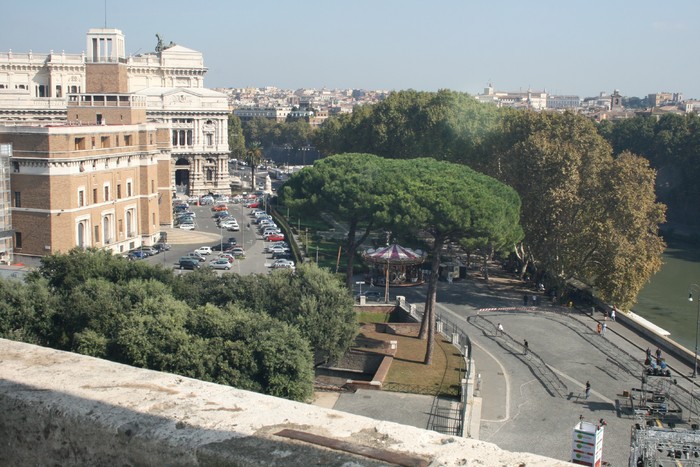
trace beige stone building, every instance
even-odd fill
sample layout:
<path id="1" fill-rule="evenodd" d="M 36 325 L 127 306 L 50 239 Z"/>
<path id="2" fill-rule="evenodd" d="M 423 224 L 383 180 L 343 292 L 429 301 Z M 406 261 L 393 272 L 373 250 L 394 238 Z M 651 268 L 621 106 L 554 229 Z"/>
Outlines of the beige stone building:
<path id="1" fill-rule="evenodd" d="M 120 92 L 138 94 L 145 98 L 147 121 L 168 126 L 173 149 L 168 182 L 172 190 L 190 194 L 203 194 L 209 192 L 230 192 L 230 181 L 228 171 L 228 99 L 226 95 L 204 88 L 204 76 L 207 70 L 201 53 L 173 43 L 166 45 L 159 39 L 154 52 L 127 56 L 124 36 L 119 29 L 100 29 L 88 30 L 85 52 L 78 54 L 54 53 L 42 54 L 9 52 L 0 54 L 0 125 L 16 125 L 62 123 L 72 119 L 67 115 L 70 96 L 86 92 L 103 93 L 106 89 L 115 90 L 114 85 L 118 80 Z M 88 64 L 123 64 L 117 76 L 111 68 L 93 69 L 89 79 L 87 72 Z M 106 124 L 119 123 L 106 118 Z"/>
<path id="2" fill-rule="evenodd" d="M 126 72 L 124 63 L 86 63 L 86 94 L 70 94 L 67 102 L 65 123 L 0 126 L 0 144 L 11 144 L 12 152 L 10 160 L 12 220 L 15 256 L 40 256 L 79 247 L 107 248 L 116 253 L 122 253 L 142 245 L 151 245 L 159 239 L 161 225 L 171 223 L 171 133 L 167 125 L 147 121 L 146 97 L 123 92 L 127 89 Z"/>

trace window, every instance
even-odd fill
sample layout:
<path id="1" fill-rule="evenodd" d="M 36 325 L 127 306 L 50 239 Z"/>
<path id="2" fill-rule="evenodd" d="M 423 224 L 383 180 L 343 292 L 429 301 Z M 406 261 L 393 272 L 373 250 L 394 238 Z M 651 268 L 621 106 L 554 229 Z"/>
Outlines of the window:
<path id="1" fill-rule="evenodd" d="M 97 188 L 93 189 L 93 201 L 92 199 L 93 204 L 97 204 Z"/>
<path id="2" fill-rule="evenodd" d="M 101 148 L 108 148 L 110 147 L 109 136 L 102 136 L 101 139 Z"/>
<path id="3" fill-rule="evenodd" d="M 131 181 L 127 181 L 127 197 L 131 197 L 132 195 L 132 185 Z"/>
<path id="4" fill-rule="evenodd" d="M 21 207 L 21 195 L 19 191 L 15 191 L 14 194 L 15 202 L 14 207 Z"/>
<path id="5" fill-rule="evenodd" d="M 213 171 L 211 168 L 207 168 L 206 171 L 206 180 L 209 181 L 213 181 Z"/>
<path id="6" fill-rule="evenodd" d="M 118 184 L 117 187 L 117 199 L 121 199 L 122 195 L 121 197 L 121 184 Z"/>
<path id="7" fill-rule="evenodd" d="M 20 167 L 19 162 L 15 161 L 14 160 L 12 164 L 13 166 L 13 172 L 15 173 L 19 173 L 20 171 Z"/>
<path id="8" fill-rule="evenodd" d="M 109 194 L 109 186 L 107 185 L 105 186 L 104 187 L 104 201 L 109 201 L 110 197 L 109 199 L 110 192 Z"/>
<path id="9" fill-rule="evenodd" d="M 96 124 L 101 125 L 102 125 L 104 121 L 103 120 L 103 115 L 99 113 L 97 113 L 96 116 Z"/>
<path id="10" fill-rule="evenodd" d="M 55 97 L 59 98 L 62 97 L 62 89 L 61 85 L 56 85 Z"/>
<path id="11" fill-rule="evenodd" d="M 94 238 L 96 243 L 99 242 L 99 227 L 100 226 L 96 225 L 94 227 Z"/>
<path id="12" fill-rule="evenodd" d="M 15 232 L 15 248 L 20 249 L 22 248 L 22 233 L 20 232 Z"/>
<path id="13" fill-rule="evenodd" d="M 132 136 L 130 135 L 125 135 L 124 137 L 125 145 L 127 146 L 131 146 Z"/>
<path id="14" fill-rule="evenodd" d="M 75 140 L 75 150 L 82 150 L 86 149 L 85 144 L 85 138 L 83 137 L 76 137 Z"/>
<path id="15" fill-rule="evenodd" d="M 83 248 L 87 245 L 85 243 L 86 229 L 86 224 L 83 222 L 79 222 L 77 226 L 77 246 L 81 248 Z"/>
<path id="16" fill-rule="evenodd" d="M 209 133 L 208 133 L 204 136 L 206 136 L 206 143 L 208 146 L 212 146 L 213 144 L 213 135 Z"/>
<path id="17" fill-rule="evenodd" d="M 82 207 L 85 206 L 85 201 L 84 190 L 80 189 L 82 190 L 78 190 L 78 207 Z"/>
<path id="18" fill-rule="evenodd" d="M 93 137 L 91 137 L 91 147 L 94 149 L 96 146 L 96 139 L 93 135 Z"/>

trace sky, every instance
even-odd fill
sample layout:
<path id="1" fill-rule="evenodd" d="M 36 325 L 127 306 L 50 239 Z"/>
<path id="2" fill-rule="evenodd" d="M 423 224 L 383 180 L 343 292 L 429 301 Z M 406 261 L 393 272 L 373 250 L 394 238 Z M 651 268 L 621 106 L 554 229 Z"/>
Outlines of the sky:
<path id="1" fill-rule="evenodd" d="M 666 2 L 643 0 L 411 0 L 202 0 L 196 1 L 164 0 L 30 0 L 3 2 L 0 17 L 0 52 L 53 52 L 80 53 L 86 49 L 86 32 L 91 28 L 112 27 L 124 32 L 127 55 L 154 51 L 158 32 L 166 44 L 171 41 L 203 53 L 206 68 L 205 87 L 257 87 L 392 90 L 410 89 L 431 91 L 445 88 L 477 95 L 490 83 L 499 91 L 544 90 L 552 94 L 571 94 L 587 97 L 619 90 L 622 95 L 643 97 L 654 92 L 680 92 L 687 98 L 700 98 L 700 35 L 697 27 L 700 16 L 700 0 L 670 0 Z"/>

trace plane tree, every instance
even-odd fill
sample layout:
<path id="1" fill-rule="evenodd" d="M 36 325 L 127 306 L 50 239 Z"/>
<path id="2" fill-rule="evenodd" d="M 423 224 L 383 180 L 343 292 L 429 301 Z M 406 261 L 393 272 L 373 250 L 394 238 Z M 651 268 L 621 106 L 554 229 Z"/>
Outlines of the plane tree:
<path id="1" fill-rule="evenodd" d="M 546 273 L 548 285 L 563 295 L 567 281 L 576 278 L 599 288 L 602 298 L 615 301 L 620 306 L 630 306 L 640 287 L 658 268 L 663 243 L 658 236 L 658 223 L 664 220 L 664 207 L 656 202 L 654 187 L 655 174 L 638 158 L 628 156 L 614 160 L 609 144 L 599 135 L 592 121 L 572 113 L 557 114 L 526 112 L 513 112 L 508 114 L 485 148 L 481 159 L 475 162 L 478 168 L 511 186 L 519 193 L 522 200 L 521 221 L 525 236 L 517 251 L 523 264 L 522 275 L 531 263 L 539 275 Z M 625 272 L 611 272 L 620 267 L 626 269 L 635 282 L 626 284 L 620 278 Z M 635 209 L 633 220 L 628 209 Z M 632 243 L 636 254 L 630 254 Z"/>

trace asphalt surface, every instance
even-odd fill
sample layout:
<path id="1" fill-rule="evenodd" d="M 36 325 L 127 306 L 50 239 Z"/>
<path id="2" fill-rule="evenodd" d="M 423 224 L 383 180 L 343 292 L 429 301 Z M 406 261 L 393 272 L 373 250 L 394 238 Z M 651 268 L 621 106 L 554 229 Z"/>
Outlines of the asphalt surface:
<path id="1" fill-rule="evenodd" d="M 271 255 L 264 252 L 265 242 L 259 234 L 250 214 L 251 209 L 245 207 L 241 204 L 229 203 L 229 211 L 237 220 L 241 230 L 236 232 L 219 229 L 213 216 L 210 205 L 201 206 L 191 205 L 189 209 L 196 214 L 195 223 L 195 231 L 183 230 L 176 227 L 162 229 L 167 235 L 167 243 L 171 245 L 171 250 L 163 252 L 143 260 L 153 264 L 161 264 L 165 267 L 174 269 L 176 274 L 188 274 L 189 270 L 180 270 L 178 264 L 179 258 L 201 246 L 214 246 L 226 243 L 229 237 L 236 238 L 238 246 L 242 246 L 246 252 L 245 258 L 237 259 L 233 262 L 231 272 L 242 274 L 267 273 L 270 271 Z M 207 257 L 207 261 L 201 264 L 207 264 L 219 255 L 216 251 Z M 230 271 L 215 270 L 219 274 L 225 274 Z"/>

